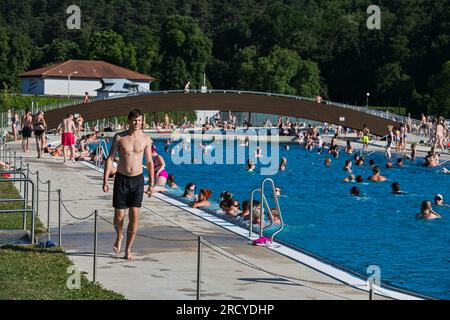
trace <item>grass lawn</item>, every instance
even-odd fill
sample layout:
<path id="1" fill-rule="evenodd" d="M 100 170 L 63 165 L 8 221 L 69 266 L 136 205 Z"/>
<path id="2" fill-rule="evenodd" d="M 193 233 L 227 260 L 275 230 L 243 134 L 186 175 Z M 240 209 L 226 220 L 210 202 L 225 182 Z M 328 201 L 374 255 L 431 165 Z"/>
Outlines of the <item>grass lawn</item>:
<path id="1" fill-rule="evenodd" d="M 67 268 L 73 264 L 64 253 L 58 249 L 33 248 L 29 246 L 5 246 L 0 249 L 0 300 L 114 300 L 125 299 L 122 295 L 104 289 L 98 284 L 93 284 L 81 273 L 81 285 L 79 290 L 75 289 L 71 290 L 67 288 L 66 284 L 71 274 L 67 273 Z"/>
<path id="2" fill-rule="evenodd" d="M 67 273 L 67 269 L 73 264 L 60 248 L 42 248 L 25 245 L 19 246 L 6 246 L 0 247 L 0 300 L 110 300 L 125 299 L 122 295 L 104 289 L 98 284 L 93 284 L 82 273 L 80 278 L 81 284 L 80 289 L 69 290 L 66 284 L 71 274 Z M 0 213 L 0 230 L 22 230 L 22 213 Z M 11 182 L 6 183 L 0 183 L 0 195 L 1 199 L 10 198 L 20 198 L 19 192 Z M 20 204 L 12 203 L 0 203 L 0 209 L 11 209 L 20 208 Z M 39 219 L 36 219 L 36 233 L 46 231 Z M 31 214 L 27 216 L 28 230 L 31 230 Z"/>

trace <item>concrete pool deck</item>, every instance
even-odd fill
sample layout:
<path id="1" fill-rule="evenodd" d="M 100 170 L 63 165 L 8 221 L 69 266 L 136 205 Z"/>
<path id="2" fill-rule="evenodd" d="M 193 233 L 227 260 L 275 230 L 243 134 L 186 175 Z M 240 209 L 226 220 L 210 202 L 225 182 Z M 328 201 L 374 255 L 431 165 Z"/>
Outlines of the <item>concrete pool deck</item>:
<path id="1" fill-rule="evenodd" d="M 128 299 L 187 300 L 196 298 L 197 234 L 209 242 L 211 247 L 203 246 L 202 280 L 201 293 L 202 299 L 254 299 L 261 300 L 291 299 L 327 300 L 334 299 L 367 300 L 369 296 L 367 291 L 347 285 L 324 273 L 268 248 L 251 246 L 245 238 L 186 210 L 168 203 L 163 197 L 156 196 L 145 200 L 141 212 L 139 229 L 134 248 L 136 260 L 129 262 L 122 259 L 123 253 L 117 256 L 111 252 L 116 233 L 111 224 L 101 219 L 99 221 L 98 246 L 99 250 L 97 280 L 106 288 L 122 294 Z M 23 156 L 25 164 L 29 163 L 31 172 L 39 171 L 41 181 L 51 180 L 52 190 L 61 188 L 63 201 L 70 212 L 79 217 L 87 216 L 96 209 L 108 222 L 113 220 L 112 193 L 106 194 L 101 191 L 102 174 L 79 163 L 62 163 L 62 159 L 54 159 L 46 155 L 41 159 L 36 159 L 34 148 L 29 154 L 23 155 L 19 142 L 7 144 L 16 152 L 18 157 Z M 93 225 L 94 217 L 81 221 L 72 218 L 63 208 L 62 213 L 62 244 L 71 260 L 92 280 Z M 56 194 L 52 194 L 51 209 L 51 221 L 52 240 L 57 242 L 57 208 Z M 39 202 L 40 220 L 47 226 L 47 193 L 41 193 Z M 385 299 L 377 294 L 376 299 Z"/>

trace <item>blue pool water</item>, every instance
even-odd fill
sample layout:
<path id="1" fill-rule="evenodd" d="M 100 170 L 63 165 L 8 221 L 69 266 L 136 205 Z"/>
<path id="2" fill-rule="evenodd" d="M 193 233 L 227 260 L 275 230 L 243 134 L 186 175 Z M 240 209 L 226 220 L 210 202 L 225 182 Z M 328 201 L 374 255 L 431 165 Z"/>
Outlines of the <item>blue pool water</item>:
<path id="1" fill-rule="evenodd" d="M 346 183 L 341 180 L 349 174 L 343 171 L 344 161 L 351 157 L 342 153 L 338 159 L 333 158 L 331 167 L 324 167 L 324 159 L 330 155 L 305 150 L 303 146 L 291 145 L 288 152 L 281 144 L 280 155 L 287 158 L 287 169 L 271 177 L 282 190 L 280 202 L 286 227 L 277 238 L 327 259 L 365 276 L 368 265 L 378 265 L 381 270 L 381 280 L 385 283 L 437 298 L 450 299 L 450 207 L 432 207 L 444 218 L 427 221 L 416 219 L 422 200 L 432 200 L 436 193 L 441 193 L 446 200 L 450 199 L 449 184 L 450 175 L 436 173 L 437 169 L 421 167 L 423 159 L 419 158 L 416 162 L 406 161 L 404 168 L 386 169 L 384 155 L 376 153 L 368 157 L 363 167 L 352 166 L 355 176 L 361 174 L 365 179 L 372 174 L 368 159 L 374 159 L 382 168 L 382 174 L 390 181 L 379 183 Z M 163 141 L 155 141 L 157 148 L 165 160 L 167 171 L 176 176 L 176 182 L 182 190 L 188 182 L 194 182 L 198 189 L 207 188 L 214 190 L 212 200 L 218 202 L 221 191 L 230 190 L 239 201 L 249 200 L 251 191 L 259 186 L 265 176 L 261 176 L 258 168 L 255 173 L 246 172 L 243 164 L 186 164 L 174 165 L 170 152 L 165 154 Z M 390 184 L 398 181 L 406 195 L 393 195 Z M 350 196 L 349 189 L 356 184 L 363 193 L 360 198 Z M 228 144 L 228 150 L 247 150 L 241 146 Z"/>

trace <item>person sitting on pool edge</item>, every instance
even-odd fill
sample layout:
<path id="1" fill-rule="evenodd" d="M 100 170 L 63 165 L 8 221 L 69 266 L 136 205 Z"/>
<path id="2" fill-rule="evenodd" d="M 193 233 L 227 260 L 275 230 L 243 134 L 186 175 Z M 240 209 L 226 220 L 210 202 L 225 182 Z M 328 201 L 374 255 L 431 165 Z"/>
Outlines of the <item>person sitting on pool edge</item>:
<path id="1" fill-rule="evenodd" d="M 385 177 L 380 175 L 380 168 L 379 166 L 375 166 L 372 171 L 373 171 L 373 175 L 369 177 L 368 176 L 368 180 L 375 182 L 380 182 L 385 181 L 388 179 Z"/>
<path id="2" fill-rule="evenodd" d="M 207 207 L 211 206 L 211 204 L 209 201 L 209 200 L 212 195 L 212 191 L 208 189 L 201 189 L 198 195 L 198 197 L 196 201 L 190 203 L 189 206 L 194 207 L 192 208 Z"/>
<path id="3" fill-rule="evenodd" d="M 421 207 L 421 212 L 415 216 L 418 218 L 429 219 L 431 219 L 441 218 L 441 216 L 437 213 L 432 210 L 431 202 L 427 200 L 426 200 L 422 202 Z"/>

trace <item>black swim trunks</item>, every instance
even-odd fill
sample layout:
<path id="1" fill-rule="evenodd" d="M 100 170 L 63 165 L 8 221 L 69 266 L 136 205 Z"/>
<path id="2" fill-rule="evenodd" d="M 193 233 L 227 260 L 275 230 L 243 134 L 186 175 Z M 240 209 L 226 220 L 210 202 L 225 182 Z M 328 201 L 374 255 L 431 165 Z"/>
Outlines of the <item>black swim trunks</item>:
<path id="1" fill-rule="evenodd" d="M 32 129 L 29 127 L 24 127 L 22 131 L 22 137 L 26 138 L 30 138 L 32 135 Z"/>
<path id="2" fill-rule="evenodd" d="M 35 137 L 42 137 L 44 135 L 45 131 L 46 130 L 34 130 L 34 133 Z"/>
<path id="3" fill-rule="evenodd" d="M 137 176 L 132 177 L 121 174 L 118 171 L 115 176 L 113 194 L 113 207 L 117 209 L 136 208 L 140 208 L 142 204 L 144 189 L 144 177 L 142 174 Z"/>

